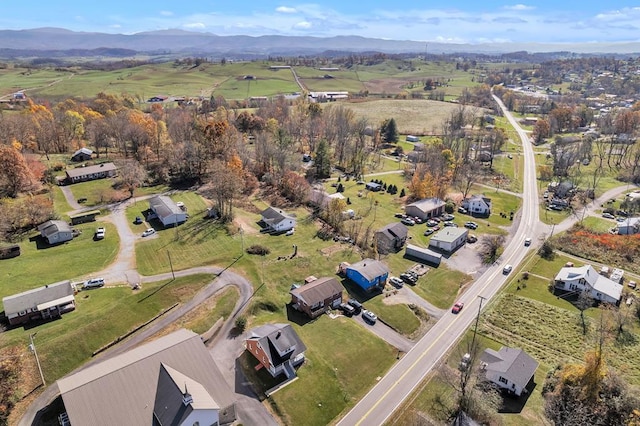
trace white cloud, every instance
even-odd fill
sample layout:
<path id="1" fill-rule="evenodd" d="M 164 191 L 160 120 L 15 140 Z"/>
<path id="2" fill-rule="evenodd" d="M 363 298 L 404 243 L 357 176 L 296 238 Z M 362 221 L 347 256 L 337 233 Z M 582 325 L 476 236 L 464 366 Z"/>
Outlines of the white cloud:
<path id="1" fill-rule="evenodd" d="M 307 30 L 313 27 L 313 25 L 311 22 L 305 21 L 304 21 L 296 23 L 293 27 L 299 29 Z"/>
<path id="2" fill-rule="evenodd" d="M 205 29 L 206 27 L 207 26 L 203 23 L 199 22 L 194 22 L 196 23 L 188 23 L 183 25 L 183 27 L 191 29 Z"/>
<path id="3" fill-rule="evenodd" d="M 535 8 L 534 6 L 530 6 L 522 4 L 518 4 L 514 5 L 509 5 L 502 7 L 507 10 L 520 11 L 534 10 Z"/>
<path id="4" fill-rule="evenodd" d="M 297 9 L 289 7 L 283 6 L 281 6 L 276 8 L 276 12 L 287 14 L 297 13 Z"/>
<path id="5" fill-rule="evenodd" d="M 162 10 L 164 11 L 159 11 L 160 15 L 165 16 L 172 16 L 175 14 L 171 11 L 170 11 Z"/>

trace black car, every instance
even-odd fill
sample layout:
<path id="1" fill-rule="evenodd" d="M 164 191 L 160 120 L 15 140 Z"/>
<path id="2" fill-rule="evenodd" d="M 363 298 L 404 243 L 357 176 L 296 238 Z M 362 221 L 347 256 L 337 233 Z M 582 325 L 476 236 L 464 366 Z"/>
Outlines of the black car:
<path id="1" fill-rule="evenodd" d="M 140 216 L 136 216 L 135 221 L 134 219 L 134 224 L 141 224 L 143 221 L 141 217 Z"/>
<path id="2" fill-rule="evenodd" d="M 409 284 L 414 285 L 417 281 L 417 277 L 414 275 L 406 273 L 402 273 L 401 275 L 400 273 L 400 278 L 405 282 Z"/>
<path id="3" fill-rule="evenodd" d="M 354 299 L 349 299 L 346 303 L 355 309 L 354 314 L 359 314 L 362 310 L 362 304 L 356 300 Z"/>
<path id="4" fill-rule="evenodd" d="M 350 317 L 356 314 L 356 309 L 351 305 L 347 303 L 343 303 L 339 305 L 339 309 L 343 312 L 344 315 Z"/>

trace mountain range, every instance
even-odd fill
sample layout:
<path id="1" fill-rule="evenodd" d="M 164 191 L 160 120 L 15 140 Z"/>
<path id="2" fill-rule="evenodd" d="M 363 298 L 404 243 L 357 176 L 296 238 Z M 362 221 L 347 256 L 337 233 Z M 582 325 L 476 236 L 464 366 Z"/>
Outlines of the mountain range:
<path id="1" fill-rule="evenodd" d="M 123 56 L 134 52 L 138 53 L 172 55 L 196 55 L 226 57 L 252 57 L 312 55 L 330 51 L 339 52 L 378 52 L 392 54 L 412 53 L 445 54 L 465 53 L 500 54 L 515 52 L 570 52 L 578 54 L 634 54 L 640 51 L 640 43 L 632 42 L 608 43 L 507 43 L 461 44 L 366 38 L 358 36 L 310 37 L 266 35 L 257 37 L 247 36 L 219 36 L 211 33 L 195 32 L 180 30 L 164 30 L 126 34 L 115 34 L 92 32 L 77 32 L 59 28 L 38 28 L 22 30 L 0 30 L 0 56 L 38 56 L 69 51 L 87 51 L 99 49 L 103 52 L 114 50 L 113 56 Z"/>

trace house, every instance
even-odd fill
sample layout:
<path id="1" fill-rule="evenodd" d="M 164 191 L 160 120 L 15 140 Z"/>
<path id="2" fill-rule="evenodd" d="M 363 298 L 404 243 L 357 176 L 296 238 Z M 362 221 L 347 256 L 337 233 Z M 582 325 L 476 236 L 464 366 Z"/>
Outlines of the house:
<path id="1" fill-rule="evenodd" d="M 467 198 L 462 202 L 462 207 L 466 209 L 469 213 L 475 216 L 489 216 L 491 211 L 491 199 L 483 196 L 484 195 L 474 195 Z"/>
<path id="2" fill-rule="evenodd" d="M 586 265 L 579 267 L 562 267 L 554 279 L 554 288 L 569 292 L 578 292 L 587 291 L 592 298 L 599 301 L 613 304 L 617 304 L 621 297 L 623 285 L 619 284 L 607 277 L 598 273 L 591 265 Z"/>
<path id="3" fill-rule="evenodd" d="M 405 257 L 408 258 L 417 260 L 422 263 L 425 263 L 433 265 L 437 267 L 441 263 L 442 255 L 429 249 L 410 244 L 408 244 L 405 251 Z"/>
<path id="4" fill-rule="evenodd" d="M 404 224 L 397 222 L 387 225 L 375 232 L 375 242 L 378 253 L 383 254 L 395 253 L 402 249 L 407 239 L 408 233 L 408 229 Z"/>
<path id="5" fill-rule="evenodd" d="M 412 135 L 407 135 L 406 137 L 406 141 L 409 142 L 419 142 L 420 140 L 418 136 Z"/>
<path id="6" fill-rule="evenodd" d="M 186 222 L 188 214 L 175 203 L 170 197 L 163 195 L 159 195 L 149 199 L 149 207 L 153 214 L 147 219 L 157 218 L 161 222 L 164 227 L 173 226 Z"/>
<path id="7" fill-rule="evenodd" d="M 58 244 L 63 242 L 70 241 L 73 237 L 73 233 L 72 229 L 66 222 L 59 220 L 50 220 L 41 224 L 37 228 L 43 238 L 45 238 L 49 244 Z"/>
<path id="8" fill-rule="evenodd" d="M 71 161 L 79 162 L 91 160 L 93 152 L 91 149 L 85 148 L 84 147 L 80 149 L 74 152 L 74 153 L 71 157 Z"/>
<path id="9" fill-rule="evenodd" d="M 427 198 L 411 203 L 405 207 L 405 213 L 410 216 L 414 217 L 418 217 L 423 220 L 430 218 L 439 216 L 443 214 L 445 206 L 445 202 L 439 198 Z"/>
<path id="10" fill-rule="evenodd" d="M 162 95 L 158 95 L 150 98 L 146 101 L 149 103 L 163 102 L 167 100 L 168 98 L 168 96 Z"/>
<path id="11" fill-rule="evenodd" d="M 250 331 L 245 342 L 245 347 L 274 378 L 283 373 L 288 380 L 296 377 L 295 367 L 303 363 L 305 359 L 304 353 L 307 348 L 302 342 L 293 328 L 288 324 L 266 324 Z"/>
<path id="12" fill-rule="evenodd" d="M 3 298 L 4 311 L 10 325 L 24 324 L 31 321 L 46 320 L 60 317 L 64 313 L 75 310 L 75 291 L 70 281 L 62 281 Z"/>
<path id="13" fill-rule="evenodd" d="M 124 353 L 105 360 L 58 380 L 57 384 L 70 425 L 128 425 L 132 426 L 167 425 L 188 426 L 197 425 L 229 424 L 235 421 L 235 412 L 232 392 L 199 335 L 183 328 Z"/>
<path id="14" fill-rule="evenodd" d="M 481 364 L 481 368 L 484 373 L 487 380 L 495 384 L 500 388 L 518 396 L 527 392 L 526 387 L 532 379 L 539 364 L 537 361 L 521 349 L 505 347 L 503 345 L 498 352 L 492 349 L 486 349 L 480 357 Z"/>
<path id="15" fill-rule="evenodd" d="M 296 219 L 283 211 L 272 207 L 269 207 L 261 213 L 261 219 L 267 231 L 276 233 L 283 232 L 293 229 L 296 225 Z"/>
<path id="16" fill-rule="evenodd" d="M 312 319 L 317 317 L 329 309 L 336 309 L 342 302 L 343 286 L 333 277 L 326 277 L 313 279 L 304 285 L 290 290 L 291 299 L 291 303 L 294 309 L 305 313 Z"/>
<path id="17" fill-rule="evenodd" d="M 66 171 L 66 182 L 71 183 L 71 184 L 81 182 L 111 177 L 115 177 L 117 173 L 117 167 L 112 163 L 103 163 L 101 164 L 84 167 L 79 167 Z"/>
<path id="18" fill-rule="evenodd" d="M 624 221 L 620 222 L 616 222 L 616 230 L 617 234 L 622 235 L 631 235 L 640 233 L 640 217 L 629 217 L 624 219 Z"/>
<path id="19" fill-rule="evenodd" d="M 382 289 L 384 287 L 389 275 L 389 270 L 385 264 L 377 260 L 367 258 L 346 267 L 345 272 L 346 277 L 364 290 L 369 291 L 376 289 Z"/>
<path id="20" fill-rule="evenodd" d="M 452 253 L 460 247 L 465 244 L 468 234 L 468 228 L 445 227 L 432 236 L 429 242 L 429 247 L 437 249 L 447 253 Z"/>
<path id="21" fill-rule="evenodd" d="M 375 182 L 368 182 L 367 184 L 366 182 L 365 189 L 366 189 L 373 192 L 377 192 L 382 190 L 383 189 L 383 185 L 379 183 Z"/>

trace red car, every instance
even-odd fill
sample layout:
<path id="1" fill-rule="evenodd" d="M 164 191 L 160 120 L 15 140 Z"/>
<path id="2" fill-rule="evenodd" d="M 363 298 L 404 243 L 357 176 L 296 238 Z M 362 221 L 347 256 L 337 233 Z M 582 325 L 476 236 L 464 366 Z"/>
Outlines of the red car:
<path id="1" fill-rule="evenodd" d="M 453 306 L 452 311 L 452 313 L 456 314 L 460 312 L 463 308 L 464 307 L 464 303 L 460 302 L 458 302 Z"/>

